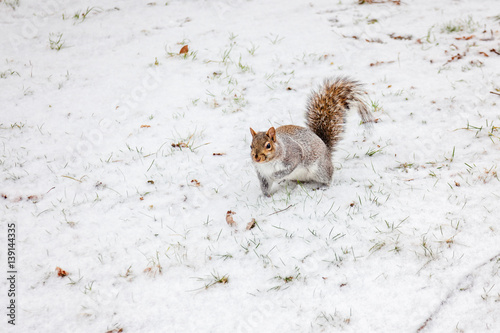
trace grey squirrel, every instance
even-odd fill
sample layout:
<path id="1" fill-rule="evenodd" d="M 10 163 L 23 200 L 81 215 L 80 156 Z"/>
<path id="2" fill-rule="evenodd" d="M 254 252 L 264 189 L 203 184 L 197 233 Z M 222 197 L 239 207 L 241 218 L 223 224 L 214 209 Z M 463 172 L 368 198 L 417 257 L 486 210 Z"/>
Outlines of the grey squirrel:
<path id="1" fill-rule="evenodd" d="M 363 123 L 374 122 L 373 117 L 362 97 L 361 85 L 357 82 L 348 78 L 341 77 L 330 80 L 326 80 L 321 88 L 310 96 L 306 112 L 307 128 L 293 125 L 287 125 L 276 128 L 272 127 L 266 132 L 256 132 L 250 128 L 252 136 L 251 155 L 260 183 L 261 190 L 265 196 L 270 196 L 273 183 L 284 180 L 305 181 L 312 181 L 329 187 L 333 173 L 332 152 L 341 135 L 345 121 L 346 112 L 351 106 L 356 105 Z"/>

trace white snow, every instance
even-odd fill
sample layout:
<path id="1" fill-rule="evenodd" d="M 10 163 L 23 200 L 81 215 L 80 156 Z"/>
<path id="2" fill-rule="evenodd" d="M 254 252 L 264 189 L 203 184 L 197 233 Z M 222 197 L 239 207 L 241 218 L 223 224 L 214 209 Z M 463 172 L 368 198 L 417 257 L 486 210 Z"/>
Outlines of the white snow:
<path id="1" fill-rule="evenodd" d="M 7 324 L 7 246 L 0 250 L 2 331 L 22 332 L 417 332 L 500 332 L 500 243 L 498 162 L 500 158 L 500 2 L 495 0 L 383 1 L 361 4 L 356 1 L 242 1 L 53 1 L 0 0 L 0 162 L 1 244 L 7 239 L 7 223 L 17 223 L 17 326 Z M 360 126 L 357 114 L 349 115 L 345 135 L 334 155 L 335 175 L 330 189 L 316 191 L 306 185 L 278 191 L 271 199 L 262 196 L 250 156 L 250 126 L 256 130 L 288 124 L 303 125 L 308 93 L 326 78 L 345 74 L 363 83 L 378 122 L 370 129 Z M 224 216 L 231 209 L 237 227 L 228 226 Z M 245 227 L 253 217 L 258 225 L 249 231 Z M 59 278 L 56 266 L 70 274 Z M 189 53 L 178 55 L 183 45 L 188 45 Z"/>

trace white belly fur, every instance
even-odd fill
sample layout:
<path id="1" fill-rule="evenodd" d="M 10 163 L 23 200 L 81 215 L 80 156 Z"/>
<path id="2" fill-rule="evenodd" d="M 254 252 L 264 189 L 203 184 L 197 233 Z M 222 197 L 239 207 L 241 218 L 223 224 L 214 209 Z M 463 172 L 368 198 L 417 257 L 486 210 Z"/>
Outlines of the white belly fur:
<path id="1" fill-rule="evenodd" d="M 297 168 L 287 176 L 284 179 L 290 180 L 307 181 L 311 180 L 312 176 L 316 173 L 318 168 L 316 163 L 313 164 L 308 167 L 305 167 L 301 165 L 297 166 Z"/>
<path id="2" fill-rule="evenodd" d="M 273 162 L 269 162 L 267 163 L 255 163 L 256 168 L 259 170 L 260 174 L 266 177 L 267 178 L 271 178 L 274 173 L 275 172 L 283 169 L 282 163 Z"/>
<path id="3" fill-rule="evenodd" d="M 283 178 L 283 179 L 288 180 L 292 180 L 307 181 L 311 180 L 313 175 L 317 173 L 318 169 L 317 162 L 307 167 L 302 165 L 298 165 L 291 173 Z M 269 163 L 257 164 L 257 167 L 260 173 L 267 178 L 273 179 L 273 173 L 283 170 L 285 168 L 281 162 Z M 282 179 L 276 179 L 275 179 L 274 180 L 278 181 Z"/>

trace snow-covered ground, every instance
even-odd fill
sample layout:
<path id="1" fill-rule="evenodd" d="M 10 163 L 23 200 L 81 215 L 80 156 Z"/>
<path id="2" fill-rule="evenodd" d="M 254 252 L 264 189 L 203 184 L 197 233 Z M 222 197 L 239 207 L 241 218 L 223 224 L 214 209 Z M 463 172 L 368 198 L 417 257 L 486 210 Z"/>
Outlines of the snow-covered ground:
<path id="1" fill-rule="evenodd" d="M 2 330 L 17 332 L 500 332 L 500 181 L 497 173 L 500 156 L 500 4 L 497 0 L 387 1 L 265 1 L 68 1 L 1 0 L 0 5 L 0 187 L 1 245 L 7 238 L 7 224 L 15 222 L 17 246 L 16 327 L 7 324 L 7 245 L 0 250 Z M 262 196 L 250 158 L 250 126 L 258 131 L 285 124 L 303 125 L 307 95 L 326 78 L 345 74 L 364 83 L 371 109 L 378 121 L 371 129 L 361 126 L 355 112 L 348 119 L 345 136 L 334 155 L 335 176 L 331 188 L 316 191 L 307 185 L 281 189 L 269 199 Z M 226 224 L 226 211 L 233 210 L 236 227 Z M 254 218 L 257 224 L 251 231 L 245 227 Z M 58 277 L 56 266 L 69 273 Z M 185 44 L 190 51 L 178 54 Z"/>

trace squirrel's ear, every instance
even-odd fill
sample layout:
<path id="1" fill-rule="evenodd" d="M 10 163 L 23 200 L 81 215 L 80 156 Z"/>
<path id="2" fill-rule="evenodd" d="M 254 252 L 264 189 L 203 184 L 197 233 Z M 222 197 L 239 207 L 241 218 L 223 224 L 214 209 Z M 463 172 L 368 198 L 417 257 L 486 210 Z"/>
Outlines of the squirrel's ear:
<path id="1" fill-rule="evenodd" d="M 257 134 L 251 127 L 250 130 L 252 137 L 255 137 L 256 133 Z"/>
<path id="2" fill-rule="evenodd" d="M 274 127 L 270 127 L 266 134 L 266 135 L 270 137 L 273 142 L 277 141 L 276 140 L 276 132 Z"/>

